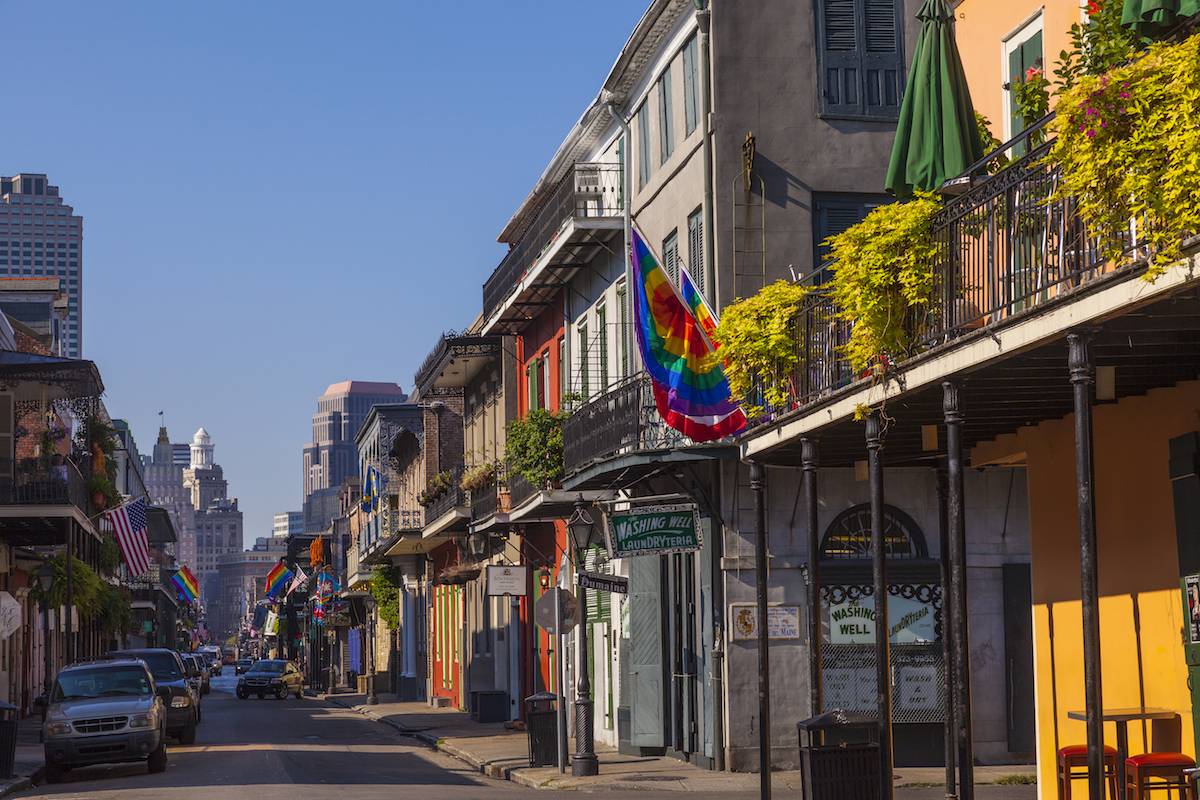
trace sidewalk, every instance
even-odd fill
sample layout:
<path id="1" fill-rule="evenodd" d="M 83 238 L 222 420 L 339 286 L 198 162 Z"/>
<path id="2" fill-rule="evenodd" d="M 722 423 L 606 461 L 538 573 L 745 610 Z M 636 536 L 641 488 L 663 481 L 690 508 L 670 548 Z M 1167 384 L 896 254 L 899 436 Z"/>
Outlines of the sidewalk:
<path id="1" fill-rule="evenodd" d="M 458 758 L 488 777 L 507 780 L 532 788 L 568 789 L 669 790 L 688 792 L 755 792 L 758 788 L 757 774 L 708 771 L 670 757 L 642 757 L 620 754 L 609 747 L 596 744 L 601 770 L 598 777 L 579 778 L 559 772 L 557 767 L 529 768 L 527 734 L 506 729 L 502 723 L 483 724 L 472 721 L 467 713 L 451 709 L 433 708 L 422 702 L 400 702 L 382 693 L 376 706 L 365 705 L 365 696 L 360 694 L 325 695 L 326 701 L 379 721 L 436 749 Z M 897 787 L 927 787 L 940 785 L 944 777 L 943 768 L 899 768 L 896 777 Z M 1025 766 L 976 767 L 977 784 L 994 783 L 1009 775 L 1033 776 L 1034 768 Z M 800 792 L 799 773 L 795 771 L 774 772 L 771 782 L 776 790 Z M 1030 799 L 1035 795 L 1033 786 L 1013 788 L 1027 789 Z M 1016 791 L 1013 796 L 1025 796 L 1024 792 Z"/>
<path id="2" fill-rule="evenodd" d="M 28 788 L 35 782 L 40 779 L 44 764 L 43 751 L 40 741 L 41 721 L 39 717 L 29 717 L 18 722 L 18 728 L 14 776 L 10 779 L 0 778 L 0 798 Z"/>

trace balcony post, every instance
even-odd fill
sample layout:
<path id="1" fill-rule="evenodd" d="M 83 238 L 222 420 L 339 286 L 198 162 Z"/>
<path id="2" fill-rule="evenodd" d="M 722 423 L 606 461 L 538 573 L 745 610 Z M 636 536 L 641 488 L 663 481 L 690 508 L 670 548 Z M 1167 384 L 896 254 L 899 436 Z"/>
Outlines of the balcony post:
<path id="1" fill-rule="evenodd" d="M 871 540 L 875 609 L 875 630 L 877 701 L 879 733 L 880 777 L 879 796 L 881 800 L 890 800 L 894 796 L 892 754 L 892 718 L 889 627 L 887 608 L 888 586 L 886 566 L 886 544 L 883 532 L 883 473 L 881 455 L 882 444 L 879 413 L 873 410 L 866 418 L 866 440 L 868 460 L 871 524 Z"/>
<path id="2" fill-rule="evenodd" d="M 765 503 L 765 479 L 763 466 L 757 462 L 750 462 L 750 487 L 754 497 L 755 537 L 756 600 L 758 659 L 759 746 L 760 800 L 770 800 L 771 793 L 770 676 L 769 661 L 767 561 L 768 555 Z"/>
<path id="3" fill-rule="evenodd" d="M 1080 553 L 1082 626 L 1084 661 L 1084 680 L 1088 757 L 1089 800 L 1104 800 L 1102 697 L 1098 588 L 1098 548 L 1095 518 L 1092 402 L 1093 363 L 1089 347 L 1090 334 L 1076 332 L 1068 335 L 1068 364 L 1073 393 L 1076 479 Z M 1123 783 L 1124 765 L 1119 764 L 1118 775 Z"/>
<path id="4" fill-rule="evenodd" d="M 823 707 L 821 617 L 820 548 L 817 489 L 818 444 L 815 439 L 803 438 L 801 442 L 803 489 L 807 510 L 807 538 L 808 602 L 810 643 L 809 647 L 811 715 L 820 714 Z"/>
<path id="5" fill-rule="evenodd" d="M 947 468 L 943 462 L 936 469 L 936 488 L 938 504 L 940 568 L 942 585 L 942 618 L 943 694 L 946 699 L 946 710 L 944 726 L 945 797 L 949 800 L 957 799 L 957 744 L 955 676 L 952 622 L 950 615 L 950 572 L 947 499 L 948 486 Z"/>
<path id="6" fill-rule="evenodd" d="M 968 800 L 973 798 L 973 743 L 971 711 L 970 661 L 965 540 L 962 435 L 963 418 L 959 403 L 958 383 L 946 380 L 942 385 L 944 418 L 947 434 L 947 505 L 947 541 L 949 553 L 950 591 L 949 601 L 953 651 L 955 696 L 953 721 L 958 745 L 959 797 Z"/>

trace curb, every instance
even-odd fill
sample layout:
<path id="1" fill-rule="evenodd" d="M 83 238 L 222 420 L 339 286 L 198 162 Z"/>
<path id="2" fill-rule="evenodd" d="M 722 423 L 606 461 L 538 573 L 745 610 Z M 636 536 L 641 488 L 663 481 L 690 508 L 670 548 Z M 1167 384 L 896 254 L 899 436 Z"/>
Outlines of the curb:
<path id="1" fill-rule="evenodd" d="M 4 798 L 16 793 L 30 788 L 40 783 L 44 774 L 44 766 L 36 768 L 32 774 L 25 776 L 16 776 L 0 784 L 0 798 Z"/>

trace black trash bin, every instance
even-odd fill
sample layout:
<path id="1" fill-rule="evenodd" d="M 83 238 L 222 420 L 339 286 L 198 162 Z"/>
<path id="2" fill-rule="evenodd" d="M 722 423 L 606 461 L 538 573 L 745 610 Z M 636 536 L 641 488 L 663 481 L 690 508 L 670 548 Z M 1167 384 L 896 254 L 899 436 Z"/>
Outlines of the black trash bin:
<path id="1" fill-rule="evenodd" d="M 8 703 L 0 702 L 0 779 L 8 779 L 14 777 L 15 759 L 15 752 L 17 740 L 17 707 Z"/>
<path id="2" fill-rule="evenodd" d="M 877 720 L 872 716 L 834 709 L 798 723 L 802 793 L 803 800 L 877 800 L 879 795 L 880 763 Z"/>
<path id="3" fill-rule="evenodd" d="M 529 743 L 530 767 L 557 765 L 558 760 L 557 707 L 557 695 L 549 692 L 541 692 L 525 698 L 526 710 L 526 725 Z"/>

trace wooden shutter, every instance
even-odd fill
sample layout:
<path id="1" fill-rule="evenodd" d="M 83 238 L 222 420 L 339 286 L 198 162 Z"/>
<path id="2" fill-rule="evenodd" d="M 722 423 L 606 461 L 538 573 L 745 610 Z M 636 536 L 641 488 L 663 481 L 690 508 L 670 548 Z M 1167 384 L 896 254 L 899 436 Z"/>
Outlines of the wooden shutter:
<path id="1" fill-rule="evenodd" d="M 817 194 L 814 198 L 814 236 L 815 258 L 814 268 L 817 268 L 828 259 L 828 249 L 823 243 L 828 237 L 842 232 L 863 219 L 875 207 L 889 202 L 889 197 L 882 195 L 877 196 L 854 194 Z"/>
<path id="2" fill-rule="evenodd" d="M 818 35 L 818 53 L 821 114 L 832 117 L 897 118 L 902 90 L 904 68 L 901 24 L 896 0 L 816 0 Z"/>
<path id="3" fill-rule="evenodd" d="M 631 717 L 631 744 L 638 747 L 664 747 L 665 692 L 663 669 L 663 640 L 662 619 L 663 611 L 661 593 L 662 578 L 659 558 L 646 556 L 629 558 L 629 634 L 629 702 Z"/>
<path id="4" fill-rule="evenodd" d="M 702 294 L 706 294 L 704 256 L 703 225 L 702 209 L 696 209 L 688 218 L 688 263 L 689 271 L 697 288 Z"/>
<path id="5" fill-rule="evenodd" d="M 587 591 L 587 618 L 590 623 L 611 623 L 611 593 L 592 589 Z M 613 574 L 606 550 L 593 546 L 586 551 L 584 559 L 584 569 L 589 572 L 601 574 Z"/>

